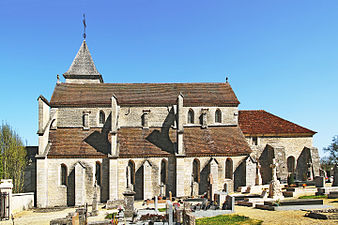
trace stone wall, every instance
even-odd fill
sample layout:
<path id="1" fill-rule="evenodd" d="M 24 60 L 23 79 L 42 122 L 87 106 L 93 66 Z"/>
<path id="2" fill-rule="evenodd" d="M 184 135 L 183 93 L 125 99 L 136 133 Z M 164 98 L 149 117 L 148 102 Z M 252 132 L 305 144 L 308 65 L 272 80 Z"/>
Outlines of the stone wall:
<path id="1" fill-rule="evenodd" d="M 262 153 L 262 152 L 267 144 L 269 144 L 281 146 L 285 148 L 285 155 L 287 159 L 289 156 L 293 156 L 297 159 L 301 153 L 304 147 L 312 147 L 312 137 L 258 137 L 258 146 L 254 146 L 252 142 L 252 137 L 246 137 L 247 140 L 250 145 L 255 152 L 255 157 L 258 158 Z"/>
<path id="2" fill-rule="evenodd" d="M 76 164 L 80 162 L 84 165 L 85 169 L 85 173 L 84 190 L 85 196 L 84 203 L 91 204 L 93 196 L 93 191 L 95 175 L 95 166 L 96 162 L 100 162 L 102 166 L 101 186 L 99 188 L 98 198 L 102 202 L 109 200 L 108 185 L 108 181 L 107 176 L 109 175 L 108 170 L 109 166 L 107 165 L 108 161 L 103 159 L 42 159 L 37 161 L 40 166 L 38 170 L 46 169 L 42 172 L 38 172 L 37 195 L 38 207 L 46 207 L 71 205 L 75 205 L 75 175 L 74 168 Z M 61 185 L 61 164 L 65 164 L 67 167 L 67 175 L 68 173 L 67 185 Z M 47 189 L 46 191 L 48 196 L 44 196 L 43 192 L 46 187 Z M 42 177 L 46 172 L 46 181 L 44 182 Z M 45 161 L 47 168 L 43 165 Z M 47 202 L 46 204 L 42 204 L 43 202 Z"/>
<path id="3" fill-rule="evenodd" d="M 142 117 L 144 113 L 144 110 L 149 110 L 148 117 L 148 127 L 161 127 L 170 113 L 176 114 L 176 106 L 160 107 L 119 107 L 118 118 L 118 127 L 142 127 Z M 182 123 L 187 126 L 200 125 L 199 117 L 200 117 L 202 109 L 207 109 L 207 124 L 212 126 L 221 125 L 237 125 L 238 121 L 238 107 L 183 107 L 183 114 L 184 114 Z M 83 108 L 63 107 L 58 109 L 57 127 L 83 127 L 82 118 L 84 111 L 89 112 L 89 127 L 102 127 L 99 123 L 99 112 L 102 110 L 105 114 L 106 120 L 111 113 L 111 107 L 89 108 Z M 194 110 L 194 124 L 187 124 L 187 117 L 189 109 Z M 220 109 L 222 113 L 222 123 L 215 123 L 215 113 L 217 109 Z"/>
<path id="4" fill-rule="evenodd" d="M 102 127 L 102 124 L 99 124 L 99 114 L 101 110 L 105 113 L 105 118 L 106 120 L 109 116 L 111 112 L 111 108 L 109 107 L 93 108 L 79 108 L 65 107 L 61 107 L 63 108 L 58 108 L 58 113 L 57 126 L 60 127 L 83 127 L 83 125 L 82 118 L 84 110 L 86 112 L 90 112 L 89 115 L 89 127 Z"/>
<path id="5" fill-rule="evenodd" d="M 295 170 L 297 174 L 297 179 L 304 180 L 304 177 L 307 171 L 307 164 L 309 161 L 313 161 L 313 174 L 315 175 L 319 172 L 319 168 L 318 151 L 312 147 L 312 137 L 258 137 L 258 145 L 254 145 L 252 138 L 247 136 L 246 138 L 251 147 L 253 151 L 252 155 L 262 164 L 261 171 L 263 183 L 268 183 L 271 179 L 271 170 L 269 166 L 272 162 L 272 158 L 275 157 L 277 160 L 278 167 L 277 168 L 277 177 L 285 181 L 288 175 L 287 168 L 287 160 L 290 156 L 295 158 Z"/>
<path id="6" fill-rule="evenodd" d="M 34 207 L 34 193 L 32 192 L 28 193 L 18 193 L 12 194 L 11 205 L 11 209 L 13 213 L 29 209 Z"/>

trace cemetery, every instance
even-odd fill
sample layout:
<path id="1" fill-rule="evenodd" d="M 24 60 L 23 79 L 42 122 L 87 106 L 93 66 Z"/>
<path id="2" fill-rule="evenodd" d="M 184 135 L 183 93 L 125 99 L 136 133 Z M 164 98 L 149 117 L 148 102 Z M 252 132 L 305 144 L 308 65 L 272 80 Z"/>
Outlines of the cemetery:
<path id="1" fill-rule="evenodd" d="M 257 185 L 250 188 L 238 188 L 237 192 L 228 193 L 226 190 L 212 192 L 212 184 L 206 192 L 202 195 L 179 197 L 173 197 L 171 192 L 166 196 L 156 196 L 152 199 L 141 201 L 135 199 L 135 192 L 128 188 L 123 194 L 123 199 L 105 204 L 99 203 L 97 199 L 98 198 L 97 191 L 94 192 L 91 204 L 87 204 L 74 208 L 64 217 L 56 218 L 50 220 L 50 225 L 87 224 L 140 224 L 187 224 L 191 225 L 196 224 L 197 220 L 203 221 L 207 218 L 218 218 L 222 220 L 222 216 L 227 215 L 237 216 L 236 207 L 246 206 L 249 209 L 256 209 L 266 211 L 299 211 L 305 212 L 303 217 L 320 220 L 331 220 L 333 221 L 338 219 L 338 200 L 330 201 L 337 204 L 327 204 L 330 199 L 338 199 L 337 193 L 337 177 L 338 179 L 337 167 L 335 167 L 335 175 L 332 184 L 326 183 L 322 177 L 315 177 L 314 181 L 307 182 L 307 185 L 295 185 L 282 183 L 277 179 L 276 172 L 277 164 L 275 159 L 270 166 L 272 173 L 272 178 L 269 185 Z M 16 221 L 11 212 L 11 203 L 13 197 L 11 191 L 11 180 L 3 180 L 0 185 L 1 197 L 7 192 L 9 211 L 6 211 L 8 220 Z M 290 195 L 291 190 L 298 195 Z M 261 189 L 261 193 L 257 194 L 259 189 Z M 318 190 L 313 193 L 313 189 Z M 53 211 L 53 207 L 49 210 Z"/>

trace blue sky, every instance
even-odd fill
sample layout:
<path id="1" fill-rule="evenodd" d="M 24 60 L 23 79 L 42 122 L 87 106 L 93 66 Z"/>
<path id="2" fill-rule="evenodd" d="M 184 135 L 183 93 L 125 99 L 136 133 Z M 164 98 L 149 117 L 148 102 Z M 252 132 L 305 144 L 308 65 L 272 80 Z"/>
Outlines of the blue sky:
<path id="1" fill-rule="evenodd" d="M 318 132 L 315 136 L 314 145 L 320 149 L 330 144 L 332 137 L 338 134 L 338 77 L 338 1 L 271 1 L 213 0 L 209 1 L 189 0 L 118 0 L 78 1 L 62 0 L 54 1 L 32 0 L 0 0 L 0 99 L 1 105 L 0 120 L 11 124 L 29 145 L 36 145 L 38 140 L 36 134 L 38 122 L 37 103 L 36 99 L 41 94 L 50 99 L 56 80 L 56 75 L 66 72 L 81 44 L 82 38 L 82 14 L 86 12 L 87 22 L 87 42 L 97 67 L 106 82 L 224 82 L 228 73 L 230 83 L 241 102 L 240 109 L 263 109 L 296 123 Z"/>

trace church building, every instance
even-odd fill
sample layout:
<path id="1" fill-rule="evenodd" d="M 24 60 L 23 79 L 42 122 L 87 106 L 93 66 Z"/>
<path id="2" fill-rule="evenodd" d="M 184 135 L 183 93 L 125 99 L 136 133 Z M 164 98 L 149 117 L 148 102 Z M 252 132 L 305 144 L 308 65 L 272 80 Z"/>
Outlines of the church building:
<path id="1" fill-rule="evenodd" d="M 212 192 L 223 190 L 233 193 L 238 187 L 265 184 L 271 181 L 271 170 L 269 166 L 275 157 L 278 163 L 277 172 L 278 179 L 284 181 L 291 175 L 300 180 L 313 179 L 319 172 L 319 163 L 318 150 L 312 146 L 312 138 L 315 132 L 288 121 L 262 110 L 238 110 L 239 101 L 228 81 L 217 83 L 104 83 L 104 79 L 95 66 L 85 39 L 68 71 L 63 74 L 65 81 L 58 79 L 50 101 L 41 95 L 38 99 L 39 115 L 38 137 L 39 143 L 36 159 L 36 193 L 38 207 L 68 206 L 90 204 L 96 188 L 99 201 L 104 202 L 122 199 L 126 190 L 136 191 L 135 199 L 150 199 L 158 195 L 167 196 L 171 192 L 173 196 L 180 197 L 205 194 L 212 183 Z"/>

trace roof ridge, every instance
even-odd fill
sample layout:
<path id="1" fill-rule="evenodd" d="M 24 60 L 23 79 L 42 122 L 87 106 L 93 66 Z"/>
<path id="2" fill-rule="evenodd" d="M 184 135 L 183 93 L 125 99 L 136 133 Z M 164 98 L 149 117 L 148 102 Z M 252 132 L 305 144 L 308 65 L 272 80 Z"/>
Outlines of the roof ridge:
<path id="1" fill-rule="evenodd" d="M 143 82 L 128 83 L 124 83 L 120 82 L 122 83 L 87 83 L 84 85 L 106 85 L 119 84 L 123 85 L 138 84 L 148 84 L 152 85 L 161 84 L 221 84 L 230 85 L 229 83 L 219 82 L 167 82 L 161 83 L 163 82 L 153 83 L 147 82 L 141 83 Z M 77 83 L 60 83 L 60 85 L 71 85 L 78 86 L 82 86 L 85 84 Z"/>

